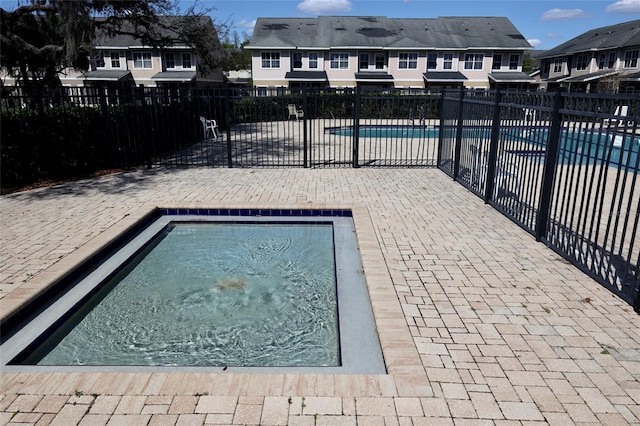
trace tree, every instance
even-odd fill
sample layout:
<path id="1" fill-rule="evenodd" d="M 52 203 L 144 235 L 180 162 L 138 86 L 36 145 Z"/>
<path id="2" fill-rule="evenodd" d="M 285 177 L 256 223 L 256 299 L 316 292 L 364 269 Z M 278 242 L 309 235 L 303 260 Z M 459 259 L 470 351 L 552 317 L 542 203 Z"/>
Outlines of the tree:
<path id="1" fill-rule="evenodd" d="M 187 45 L 194 49 L 199 58 L 199 69 L 203 75 L 221 65 L 222 55 L 217 36 L 217 30 L 224 31 L 224 25 L 219 24 L 218 29 L 206 14 L 211 10 L 202 9 L 197 2 L 182 13 L 175 0 L 30 0 L 25 2 L 19 2 L 17 7 L 10 11 L 0 8 L 0 66 L 16 77 L 29 94 L 42 96 L 59 85 L 58 73 L 69 67 L 83 71 L 89 68 L 93 43 L 97 34 L 130 34 L 149 46 L 160 47 L 179 42 Z"/>
<path id="2" fill-rule="evenodd" d="M 224 70 L 236 70 L 251 69 L 251 52 L 243 48 L 249 43 L 249 36 L 245 33 L 241 34 L 243 39 L 241 42 L 240 36 L 236 30 L 230 36 L 226 35 L 222 45 L 225 51 Z"/>

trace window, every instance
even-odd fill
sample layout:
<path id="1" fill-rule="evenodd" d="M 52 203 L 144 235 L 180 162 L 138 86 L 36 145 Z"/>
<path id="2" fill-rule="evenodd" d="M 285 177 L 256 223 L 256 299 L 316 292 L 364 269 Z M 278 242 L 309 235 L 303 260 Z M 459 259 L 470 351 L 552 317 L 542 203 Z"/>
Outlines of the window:
<path id="1" fill-rule="evenodd" d="M 104 52 L 100 51 L 97 56 L 96 59 L 96 68 L 105 68 L 105 61 Z"/>
<path id="2" fill-rule="evenodd" d="M 359 56 L 359 68 L 360 70 L 369 68 L 369 54 L 367 53 L 361 53 Z"/>
<path id="3" fill-rule="evenodd" d="M 576 70 L 586 70 L 587 68 L 587 55 L 583 55 L 585 54 L 581 55 L 578 55 L 577 60 L 576 66 Z"/>
<path id="4" fill-rule="evenodd" d="M 349 57 L 348 53 L 330 53 L 330 65 L 331 69 L 349 69 Z"/>
<path id="5" fill-rule="evenodd" d="M 110 55 L 111 68 L 120 68 L 120 56 L 119 52 L 111 52 Z"/>
<path id="6" fill-rule="evenodd" d="M 427 70 L 433 70 L 437 68 L 437 54 L 435 53 L 429 53 L 427 56 Z"/>
<path id="7" fill-rule="evenodd" d="M 417 69 L 418 53 L 399 53 L 399 63 L 398 65 L 399 69 Z"/>
<path id="8" fill-rule="evenodd" d="M 280 52 L 262 52 L 261 56 L 262 60 L 262 68 L 280 68 Z"/>
<path id="9" fill-rule="evenodd" d="M 443 58 L 443 69 L 448 70 L 454 69 L 453 68 L 453 54 L 451 53 L 444 53 Z"/>
<path id="10" fill-rule="evenodd" d="M 598 64 L 598 69 L 601 70 L 605 68 L 606 60 L 606 53 L 602 53 L 599 55 Z"/>
<path id="11" fill-rule="evenodd" d="M 384 54 L 376 54 L 375 59 L 375 69 L 378 70 L 382 70 L 385 68 L 386 62 Z"/>
<path id="12" fill-rule="evenodd" d="M 613 69 L 615 67 L 615 63 L 617 58 L 616 52 L 610 52 L 609 55 L 608 63 L 608 67 L 609 69 Z"/>
<path id="13" fill-rule="evenodd" d="M 638 63 L 638 55 L 639 51 L 637 50 L 630 50 L 625 52 L 625 56 L 624 67 L 627 68 L 633 68 L 637 67 Z"/>
<path id="14" fill-rule="evenodd" d="M 294 52 L 292 58 L 292 65 L 293 69 L 301 69 L 302 67 L 302 56 L 303 56 L 301 52 Z"/>
<path id="15" fill-rule="evenodd" d="M 558 73 L 562 72 L 562 68 L 563 62 L 561 59 L 555 59 L 553 63 L 554 66 L 553 71 L 554 73 Z"/>
<path id="16" fill-rule="evenodd" d="M 464 70 L 483 70 L 483 64 L 484 54 L 473 54 L 469 53 L 465 55 L 465 59 Z"/>
<path id="17" fill-rule="evenodd" d="M 520 56 L 517 54 L 511 54 L 509 58 L 509 69 L 512 70 L 517 70 L 518 68 Z"/>
<path id="18" fill-rule="evenodd" d="M 171 69 L 175 68 L 175 57 L 173 53 L 166 53 L 165 56 L 165 68 L 167 69 Z"/>
<path id="19" fill-rule="evenodd" d="M 492 66 L 492 70 L 500 70 L 502 63 L 502 54 L 494 54 L 493 59 Z"/>
<path id="20" fill-rule="evenodd" d="M 153 68 L 152 63 L 152 58 L 150 52 L 134 52 L 133 55 L 134 64 L 134 68 L 140 68 L 151 69 Z"/>
<path id="21" fill-rule="evenodd" d="M 183 53 L 181 54 L 182 64 L 182 68 L 184 69 L 188 69 L 192 68 L 192 58 L 191 53 Z"/>
<path id="22" fill-rule="evenodd" d="M 318 53 L 316 52 L 310 52 L 309 55 L 309 68 L 312 69 L 317 69 L 318 67 Z"/>

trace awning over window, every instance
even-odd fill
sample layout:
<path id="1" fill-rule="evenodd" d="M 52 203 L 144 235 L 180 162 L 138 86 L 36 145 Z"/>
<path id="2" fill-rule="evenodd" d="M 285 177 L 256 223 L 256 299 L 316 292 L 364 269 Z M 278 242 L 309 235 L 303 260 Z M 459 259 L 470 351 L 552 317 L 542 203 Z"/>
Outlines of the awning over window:
<path id="1" fill-rule="evenodd" d="M 619 71 L 610 70 L 608 71 L 602 71 L 594 73 L 587 74 L 575 76 L 570 76 L 558 81 L 569 83 L 584 83 L 596 80 L 618 74 Z"/>
<path id="2" fill-rule="evenodd" d="M 196 71 L 165 71 L 163 72 L 159 72 L 152 76 L 152 80 L 163 82 L 189 82 L 193 81 L 196 77 Z"/>
<path id="3" fill-rule="evenodd" d="M 621 76 L 621 81 L 629 82 L 634 81 L 640 81 L 640 73 L 631 73 L 633 74 L 628 74 Z"/>
<path id="4" fill-rule="evenodd" d="M 524 72 L 497 72 L 495 73 L 490 73 L 488 76 L 489 79 L 497 83 L 535 83 L 535 79 L 528 74 Z"/>
<path id="5" fill-rule="evenodd" d="M 84 75 L 84 79 L 94 81 L 113 81 L 115 82 L 130 78 L 132 77 L 130 70 L 97 70 L 93 71 L 89 71 Z"/>
<path id="6" fill-rule="evenodd" d="M 388 83 L 393 81 L 393 76 L 385 72 L 359 72 L 355 73 L 355 77 L 358 82 Z"/>
<path id="7" fill-rule="evenodd" d="M 317 82 L 324 82 L 328 80 L 326 72 L 322 71 L 290 71 L 285 74 L 285 79 L 292 81 Z"/>
<path id="8" fill-rule="evenodd" d="M 468 79 L 461 73 L 456 71 L 440 71 L 438 72 L 427 72 L 423 74 L 423 77 L 426 82 L 433 83 L 446 83 L 463 82 Z"/>

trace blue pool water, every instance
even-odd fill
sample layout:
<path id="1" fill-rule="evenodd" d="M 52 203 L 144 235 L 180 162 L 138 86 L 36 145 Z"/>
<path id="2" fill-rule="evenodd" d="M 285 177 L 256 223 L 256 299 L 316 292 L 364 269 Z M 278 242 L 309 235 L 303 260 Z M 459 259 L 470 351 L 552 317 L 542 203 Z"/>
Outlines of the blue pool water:
<path id="1" fill-rule="evenodd" d="M 75 315 L 32 356 L 38 365 L 247 366 L 340 366 L 333 232 L 332 224 L 282 224 L 186 223 L 169 225 L 154 242 L 95 296 L 93 301 Z"/>
<path id="2" fill-rule="evenodd" d="M 359 137 L 372 138 L 437 138 L 439 133 L 438 128 L 422 126 L 411 126 L 408 125 L 404 126 L 360 126 L 358 133 Z M 344 127 L 329 129 L 329 133 L 341 136 L 353 136 L 354 132 L 352 127 Z"/>
<path id="3" fill-rule="evenodd" d="M 640 139 L 629 136 L 624 137 L 618 134 L 580 132 L 576 130 L 564 130 L 561 135 L 558 160 L 560 164 L 598 164 L 607 163 L 614 166 L 620 166 L 624 169 L 639 172 Z M 545 149 L 548 133 L 547 129 L 522 130 L 521 140 L 531 145 L 534 150 Z"/>
<path id="4" fill-rule="evenodd" d="M 559 160 L 560 164 L 596 164 L 607 163 L 613 166 L 620 166 L 624 169 L 640 172 L 638 161 L 640 154 L 640 138 L 619 135 L 611 133 L 592 133 L 573 130 L 563 130 L 560 144 L 560 153 Z M 359 127 L 359 137 L 364 138 L 389 139 L 416 139 L 431 138 L 438 139 L 440 129 L 432 127 L 403 125 L 399 126 L 368 125 Z M 501 139 L 523 142 L 531 146 L 530 150 L 516 150 L 523 155 L 534 154 L 543 159 L 549 130 L 538 128 L 525 129 L 519 128 L 506 128 L 501 130 Z M 464 128 L 462 137 L 489 139 L 491 134 L 491 129 L 487 128 L 479 129 Z M 328 129 L 329 133 L 341 136 L 353 136 L 353 126 Z M 454 138 L 456 130 L 451 128 L 448 137 Z"/>

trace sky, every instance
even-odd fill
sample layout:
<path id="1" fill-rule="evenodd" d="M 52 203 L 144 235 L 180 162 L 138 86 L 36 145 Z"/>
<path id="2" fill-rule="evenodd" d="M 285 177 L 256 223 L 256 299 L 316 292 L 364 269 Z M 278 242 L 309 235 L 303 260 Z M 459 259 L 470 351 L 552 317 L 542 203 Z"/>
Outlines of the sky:
<path id="1" fill-rule="evenodd" d="M 199 0 L 200 6 L 213 9 L 209 13 L 216 23 L 231 23 L 231 32 L 236 31 L 242 40 L 244 34 L 250 36 L 257 17 L 316 17 L 320 15 L 345 16 L 384 16 L 392 18 L 433 18 L 441 16 L 503 16 L 508 18 L 535 49 L 548 50 L 577 36 L 591 29 L 634 20 L 640 20 L 640 0 L 571 0 L 567 1 L 527 0 L 326 0 Z M 193 5 L 193 1 L 180 0 L 180 7 L 184 8 Z"/>

